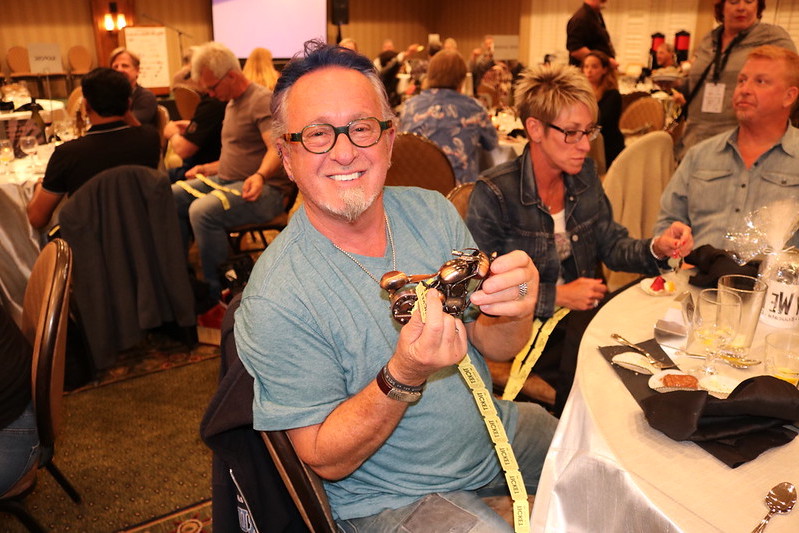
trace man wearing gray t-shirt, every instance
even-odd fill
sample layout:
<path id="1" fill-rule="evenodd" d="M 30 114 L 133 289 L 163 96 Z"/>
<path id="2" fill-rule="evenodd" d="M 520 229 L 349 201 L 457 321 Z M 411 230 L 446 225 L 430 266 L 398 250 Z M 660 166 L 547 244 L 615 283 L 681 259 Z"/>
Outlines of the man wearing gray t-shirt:
<path id="1" fill-rule="evenodd" d="M 228 256 L 227 229 L 244 224 L 263 223 L 277 216 L 283 209 L 284 198 L 292 187 L 281 168 L 279 157 L 269 134 L 271 123 L 270 105 L 271 93 L 263 87 L 251 82 L 243 75 L 238 60 L 230 50 L 218 43 L 212 42 L 199 46 L 192 56 L 192 77 L 199 82 L 211 97 L 228 102 L 222 129 L 222 148 L 219 161 L 196 166 L 185 173 L 186 181 L 179 181 L 172 186 L 184 241 L 187 249 L 192 232 L 198 245 L 204 278 L 209 285 L 211 299 L 218 299 L 221 289 L 219 268 Z"/>
<path id="2" fill-rule="evenodd" d="M 474 247 L 474 241 L 454 207 L 439 193 L 416 188 L 384 187 L 397 125 L 380 79 L 369 59 L 344 48 L 306 42 L 306 54 L 287 64 L 275 89 L 273 130 L 286 170 L 305 200 L 286 228 L 257 261 L 234 320 L 237 351 L 246 369 L 254 376 L 253 427 L 258 430 L 287 430 L 299 457 L 323 479 L 334 517 L 341 531 L 398 531 L 426 533 L 438 531 L 506 532 L 512 530 L 479 496 L 505 492 L 505 479 L 491 439 L 513 445 L 523 486 L 534 492 L 557 421 L 540 406 L 493 399 L 486 359 L 507 360 L 514 357 L 530 337 L 539 276 L 528 255 L 518 250 L 495 258 L 482 287 L 471 296 L 472 306 L 462 318 L 445 313 L 437 289 L 426 294 L 426 320 L 415 310 L 404 327 L 392 318 L 391 305 L 379 281 L 384 272 L 400 270 L 409 274 L 436 272 L 455 249 Z M 467 356 L 487 387 L 480 408 L 456 365 Z M 489 433 L 481 413 L 502 422 L 506 431 Z"/>

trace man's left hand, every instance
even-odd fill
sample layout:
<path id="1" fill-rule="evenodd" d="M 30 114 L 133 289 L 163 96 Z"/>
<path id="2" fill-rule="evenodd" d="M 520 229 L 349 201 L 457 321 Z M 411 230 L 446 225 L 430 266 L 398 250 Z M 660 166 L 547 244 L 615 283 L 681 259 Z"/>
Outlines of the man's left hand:
<path id="1" fill-rule="evenodd" d="M 247 178 L 244 182 L 242 188 L 241 197 L 246 201 L 254 201 L 259 198 L 264 186 L 264 179 L 260 174 L 256 173 Z"/>
<path id="2" fill-rule="evenodd" d="M 487 314 L 512 318 L 521 318 L 533 315 L 538 293 L 539 274 L 529 255 L 522 251 L 516 250 L 498 257 L 491 263 L 490 274 L 484 281 L 480 289 L 471 295 L 471 301 Z"/>

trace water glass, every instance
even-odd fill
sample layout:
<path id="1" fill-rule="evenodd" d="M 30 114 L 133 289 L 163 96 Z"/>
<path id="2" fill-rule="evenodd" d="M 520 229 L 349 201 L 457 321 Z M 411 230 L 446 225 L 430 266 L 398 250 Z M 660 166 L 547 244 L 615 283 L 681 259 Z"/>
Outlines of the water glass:
<path id="1" fill-rule="evenodd" d="M 766 337 L 766 350 L 765 369 L 768 374 L 786 381 L 798 387 L 799 383 L 799 334 L 795 333 L 781 332 L 770 333 Z"/>
<path id="2" fill-rule="evenodd" d="M 759 320 L 761 310 L 765 300 L 767 284 L 763 281 L 755 277 L 742 275 L 725 275 L 719 278 L 718 288 L 722 297 L 728 294 L 736 294 L 741 302 L 741 312 L 740 325 L 735 336 L 726 349 L 732 357 L 743 358 L 748 356 Z"/>
<path id="3" fill-rule="evenodd" d="M 741 310 L 741 299 L 733 293 L 721 295 L 718 289 L 706 289 L 700 292 L 694 312 L 691 326 L 693 338 L 704 348 L 706 357 L 701 370 L 705 375 L 714 375 L 718 372 L 715 363 L 720 352 L 725 349 L 735 337 L 740 324 Z"/>
<path id="4" fill-rule="evenodd" d="M 31 156 L 30 163 L 31 170 L 35 167 L 36 158 L 36 154 L 38 150 L 38 142 L 35 136 L 28 135 L 20 138 L 19 145 L 20 149 L 27 155 Z"/>

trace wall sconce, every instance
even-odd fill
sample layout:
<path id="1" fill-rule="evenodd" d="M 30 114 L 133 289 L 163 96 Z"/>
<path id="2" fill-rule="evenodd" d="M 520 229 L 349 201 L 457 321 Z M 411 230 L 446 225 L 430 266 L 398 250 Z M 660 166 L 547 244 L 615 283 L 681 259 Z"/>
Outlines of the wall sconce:
<path id="1" fill-rule="evenodd" d="M 112 32 L 121 30 L 127 26 L 125 15 L 122 13 L 118 13 L 117 2 L 109 2 L 109 12 L 104 15 L 104 27 L 108 32 Z"/>

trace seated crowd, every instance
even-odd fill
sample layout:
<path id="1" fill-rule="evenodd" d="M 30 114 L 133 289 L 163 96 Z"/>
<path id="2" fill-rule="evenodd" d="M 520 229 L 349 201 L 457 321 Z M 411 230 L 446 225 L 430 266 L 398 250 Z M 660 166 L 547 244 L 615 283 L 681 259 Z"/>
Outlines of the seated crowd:
<path id="1" fill-rule="evenodd" d="M 789 122 L 799 96 L 799 58 L 793 45 L 748 47 L 733 76 L 724 78 L 732 90 L 723 112 L 733 117 L 728 129 L 693 139 L 662 196 L 660 215 L 650 238 L 635 239 L 616 221 L 589 151 L 601 129 L 608 165 L 625 147 L 618 125 L 620 102 L 613 49 L 581 49 L 577 66 L 545 64 L 522 70 L 515 79 L 512 99 L 528 143 L 519 157 L 489 169 L 479 169 L 480 152 L 495 149 L 500 141 L 487 110 L 463 89 L 469 68 L 452 41 L 415 65 L 420 93 L 404 100 L 397 92 L 396 67 L 422 53 L 418 44 L 399 54 L 387 47 L 374 62 L 358 52 L 354 41 L 336 47 L 313 40 L 277 75 L 267 50 L 255 52 L 247 69 L 224 44 L 212 42 L 192 48 L 185 71 L 202 95 L 193 118 L 170 122 L 158 133 L 152 93 L 138 85 L 139 57 L 123 48 L 114 52 L 109 68 L 94 69 L 80 82 L 91 128 L 84 137 L 57 146 L 26 210 L 31 226 L 42 229 L 52 223 L 59 203 L 105 169 L 132 164 L 158 168 L 162 159 L 161 134 L 184 164 L 170 171 L 172 195 L 185 253 L 195 243 L 211 304 L 226 299 L 222 268 L 229 258 L 229 228 L 267 222 L 285 211 L 298 189 L 303 202 L 286 227 L 256 262 L 235 317 L 236 344 L 241 361 L 254 379 L 253 426 L 256 430 L 287 430 L 300 459 L 323 478 L 333 514 L 342 531 L 426 531 L 425 525 L 445 517 L 451 530 L 508 531 L 508 525 L 481 498 L 506 493 L 506 477 L 483 419 L 497 420 L 513 450 L 524 487 L 534 495 L 548 448 L 573 381 L 581 334 L 609 292 L 599 266 L 653 276 L 701 244 L 722 248 L 729 222 L 776 199 L 799 196 L 799 130 Z M 394 320 L 380 277 L 386 272 L 434 273 L 457 251 L 475 248 L 496 254 L 464 313 L 445 313 L 437 290 L 423 291 L 406 324 Z M 465 221 L 441 194 L 416 188 L 384 187 L 398 131 L 413 131 L 435 142 L 451 162 L 459 183 L 474 185 Z M 491 399 L 481 414 L 459 372 L 464 359 L 489 389 L 507 382 L 511 361 L 530 339 L 535 318 L 558 322 L 533 370 L 547 385 L 544 395 L 532 376 L 521 392 L 537 402 Z M 493 41 L 489 36 L 472 57 L 472 73 L 494 69 Z M 24 389 L 5 423 L 31 414 Z"/>

